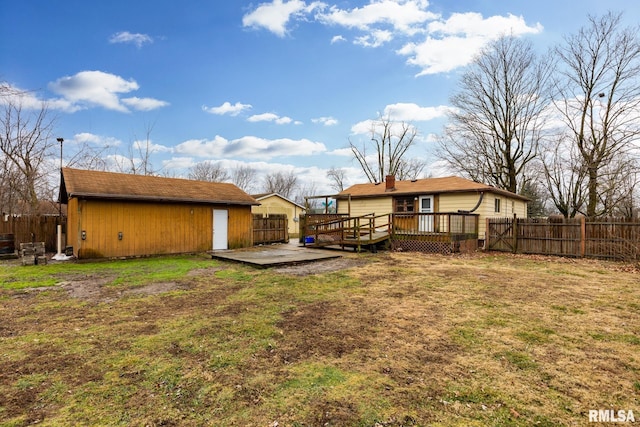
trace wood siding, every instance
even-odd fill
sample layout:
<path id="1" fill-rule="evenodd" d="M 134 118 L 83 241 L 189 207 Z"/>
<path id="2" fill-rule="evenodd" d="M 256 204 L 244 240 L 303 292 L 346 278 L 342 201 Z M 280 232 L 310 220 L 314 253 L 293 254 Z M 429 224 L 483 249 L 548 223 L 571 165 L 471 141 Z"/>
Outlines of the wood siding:
<path id="1" fill-rule="evenodd" d="M 208 251 L 212 249 L 213 241 L 212 229 L 213 225 L 213 209 L 228 210 L 228 248 L 248 247 L 252 245 L 252 219 L 250 206 L 228 206 L 121 201 L 81 200 L 71 198 L 68 205 L 68 227 L 67 244 L 73 246 L 75 255 L 79 258 L 124 257 Z M 83 230 L 86 238 L 82 239 Z"/>

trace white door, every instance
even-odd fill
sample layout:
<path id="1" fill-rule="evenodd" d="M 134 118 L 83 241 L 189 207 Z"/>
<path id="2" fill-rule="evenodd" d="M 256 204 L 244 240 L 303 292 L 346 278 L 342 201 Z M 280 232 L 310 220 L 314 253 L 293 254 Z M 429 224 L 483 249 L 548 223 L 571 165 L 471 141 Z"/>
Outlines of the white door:
<path id="1" fill-rule="evenodd" d="M 219 210 L 213 209 L 213 250 L 224 250 L 228 249 L 228 210 Z"/>
<path id="2" fill-rule="evenodd" d="M 434 215 L 420 215 L 419 222 L 419 231 L 424 232 L 434 232 Z M 433 207 L 433 196 L 420 196 L 419 199 L 419 213 L 426 213 L 430 214 L 434 212 Z"/>

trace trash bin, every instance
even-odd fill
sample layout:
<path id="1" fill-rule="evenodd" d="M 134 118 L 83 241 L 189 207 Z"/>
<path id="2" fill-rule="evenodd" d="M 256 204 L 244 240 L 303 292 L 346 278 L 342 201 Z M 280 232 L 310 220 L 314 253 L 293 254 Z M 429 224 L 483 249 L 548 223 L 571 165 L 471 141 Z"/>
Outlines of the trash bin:
<path id="1" fill-rule="evenodd" d="M 0 254 L 13 254 L 15 251 L 15 245 L 14 234 L 8 233 L 0 234 Z"/>

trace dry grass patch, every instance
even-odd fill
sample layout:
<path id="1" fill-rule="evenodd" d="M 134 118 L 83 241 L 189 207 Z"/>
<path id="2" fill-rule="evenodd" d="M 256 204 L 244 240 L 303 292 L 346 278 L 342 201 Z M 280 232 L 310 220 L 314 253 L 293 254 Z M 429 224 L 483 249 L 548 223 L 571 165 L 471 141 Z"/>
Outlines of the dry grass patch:
<path id="1" fill-rule="evenodd" d="M 266 426 L 504 426 L 571 426 L 588 424 L 588 409 L 632 409 L 640 419 L 640 276 L 612 263 L 505 255 L 443 256 L 406 253 L 348 256 L 342 270 L 323 267 L 303 276 L 299 269 L 257 270 L 237 264 L 212 263 L 216 268 L 202 269 L 201 261 L 192 267 L 199 272 L 171 282 L 140 280 L 104 288 L 99 276 L 85 299 L 72 283 L 44 290 L 0 290 L 0 426 L 95 424 L 105 425 Z"/>

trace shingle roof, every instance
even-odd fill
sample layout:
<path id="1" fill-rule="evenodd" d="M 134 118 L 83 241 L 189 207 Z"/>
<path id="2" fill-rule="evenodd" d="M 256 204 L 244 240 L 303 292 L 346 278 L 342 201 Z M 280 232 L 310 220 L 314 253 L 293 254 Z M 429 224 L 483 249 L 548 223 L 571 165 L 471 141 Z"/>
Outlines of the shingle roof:
<path id="1" fill-rule="evenodd" d="M 277 193 L 273 192 L 271 193 L 266 193 L 252 194 L 252 197 L 256 199 L 258 201 L 260 201 L 269 197 L 273 196 L 281 198 L 281 199 L 286 201 L 303 209 L 305 209 L 305 207 L 304 206 L 281 195 Z"/>
<path id="2" fill-rule="evenodd" d="M 172 178 L 117 173 L 63 168 L 62 172 L 61 199 L 64 204 L 73 197 L 111 199 L 201 203 L 247 205 L 260 205 L 255 199 L 233 184 L 227 183 L 219 183 Z"/>
<path id="3" fill-rule="evenodd" d="M 395 180 L 395 190 L 387 190 L 385 182 L 376 184 L 374 183 L 356 184 L 340 192 L 336 197 L 339 198 L 347 198 L 350 194 L 352 198 L 365 197 L 374 197 L 425 194 L 458 193 L 463 192 L 491 192 L 504 195 L 509 197 L 528 201 L 528 198 L 511 192 L 463 178 L 454 176 L 449 177 L 420 179 L 416 180 Z"/>

